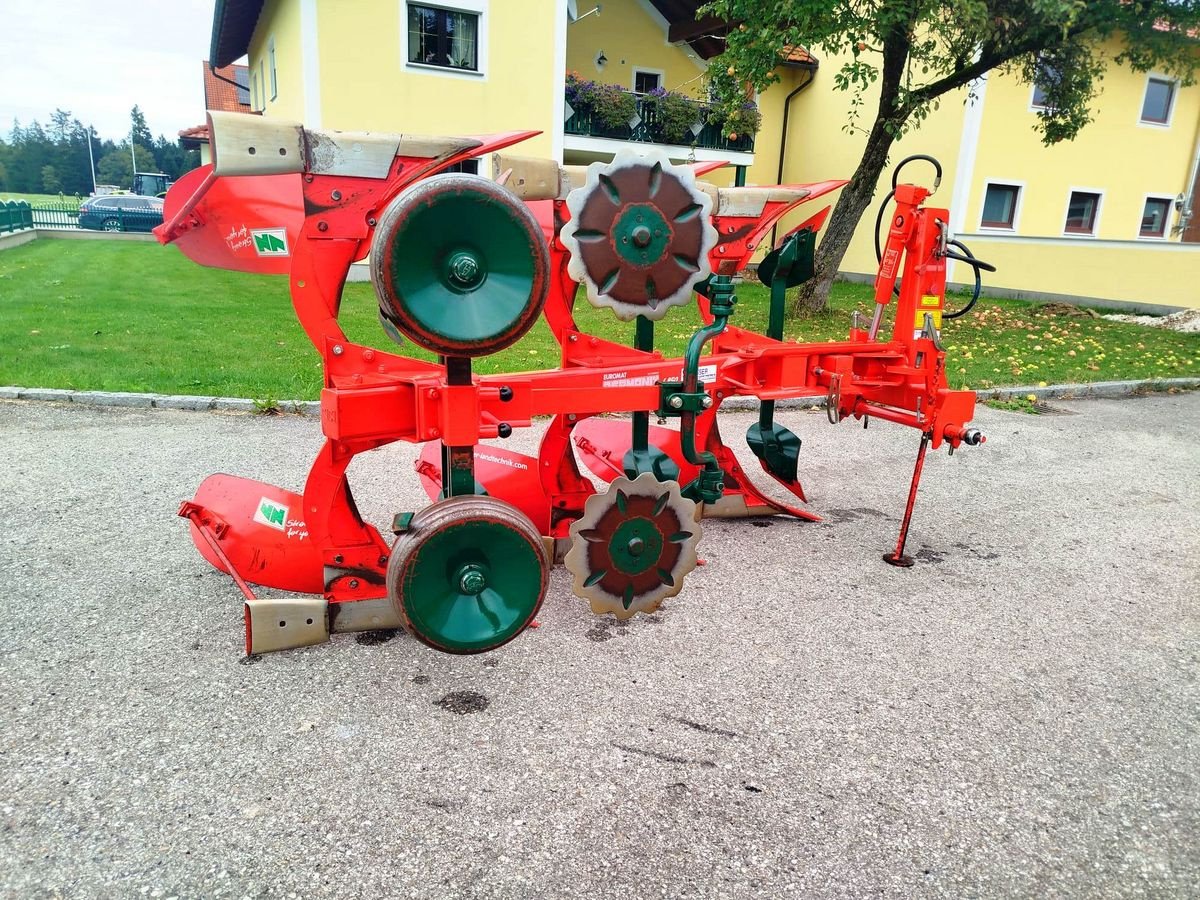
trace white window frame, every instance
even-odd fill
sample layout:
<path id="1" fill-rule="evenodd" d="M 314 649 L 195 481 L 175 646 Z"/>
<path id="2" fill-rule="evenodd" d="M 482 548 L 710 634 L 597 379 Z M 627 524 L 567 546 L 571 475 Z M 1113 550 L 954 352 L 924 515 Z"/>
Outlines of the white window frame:
<path id="1" fill-rule="evenodd" d="M 1020 220 L 1026 188 L 1026 183 L 1022 181 L 994 178 L 984 179 L 979 214 L 978 231 L 987 233 L 1010 234 L 1018 233 Z M 988 188 L 993 185 L 1004 187 L 1015 187 L 1017 191 L 1016 201 L 1014 205 L 1012 227 L 1005 227 L 989 226 L 982 223 Z"/>
<path id="2" fill-rule="evenodd" d="M 631 67 L 630 86 L 629 90 L 636 93 L 636 85 L 637 75 L 640 73 L 657 75 L 659 79 L 659 88 L 665 88 L 665 70 L 654 68 L 638 66 Z"/>
<path id="3" fill-rule="evenodd" d="M 1172 226 L 1170 221 L 1177 195 L 1171 195 L 1159 193 L 1148 193 L 1143 196 L 1142 208 L 1140 212 L 1134 237 L 1138 240 L 1163 242 L 1170 239 Z M 1141 230 L 1141 219 L 1144 214 L 1146 203 L 1150 200 L 1163 200 L 1167 202 L 1167 213 L 1164 222 L 1163 234 L 1159 236 L 1142 235 Z"/>
<path id="4" fill-rule="evenodd" d="M 270 100 L 273 102 L 277 100 L 278 92 L 276 58 L 276 52 L 274 39 L 272 35 L 268 41 L 268 58 L 271 64 L 270 75 L 270 83 L 271 91 Z"/>
<path id="5" fill-rule="evenodd" d="M 1050 108 L 1047 106 L 1039 106 L 1034 102 L 1038 88 L 1036 83 L 1031 86 L 1028 105 L 1028 111 L 1037 113 Z"/>
<path id="6" fill-rule="evenodd" d="M 1137 124 L 1141 127 L 1160 129 L 1170 129 L 1174 115 L 1178 102 L 1179 94 L 1181 85 L 1178 79 L 1164 73 L 1150 72 L 1146 77 L 1140 97 L 1137 113 Z M 1142 115 L 1151 81 L 1157 81 L 1171 83 L 1172 91 L 1166 122 L 1157 122 L 1143 119 Z"/>
<path id="7" fill-rule="evenodd" d="M 476 81 L 487 81 L 488 67 L 489 0 L 452 0 L 448 3 L 441 0 L 400 0 L 401 16 L 400 30 L 402 67 L 415 73 L 426 74 Z M 477 15 L 477 71 L 463 70 L 408 61 L 408 26 L 410 5 Z"/>
<path id="8" fill-rule="evenodd" d="M 1064 237 L 1086 240 L 1096 240 L 1099 234 L 1106 190 L 1093 187 L 1083 186 L 1072 186 L 1068 188 L 1063 217 L 1062 233 Z M 1089 233 L 1067 231 L 1066 223 L 1069 213 L 1071 198 L 1074 193 L 1085 193 L 1094 194 L 1098 196 L 1095 214 L 1093 221 L 1093 230 Z"/>
<path id="9" fill-rule="evenodd" d="M 261 88 L 261 100 L 260 111 L 265 111 L 267 101 L 266 96 L 266 89 L 267 87 L 265 75 L 265 60 L 260 56 L 258 63 L 259 65 L 259 80 Z"/>
<path id="10" fill-rule="evenodd" d="M 251 108 L 251 112 L 257 112 L 261 110 L 259 103 L 258 84 L 257 73 L 252 65 L 249 72 Z"/>
<path id="11" fill-rule="evenodd" d="M 1050 107 L 1036 105 L 1034 102 L 1038 88 L 1036 81 L 1031 84 L 1028 105 L 1028 111 L 1035 113 L 1050 109 Z"/>

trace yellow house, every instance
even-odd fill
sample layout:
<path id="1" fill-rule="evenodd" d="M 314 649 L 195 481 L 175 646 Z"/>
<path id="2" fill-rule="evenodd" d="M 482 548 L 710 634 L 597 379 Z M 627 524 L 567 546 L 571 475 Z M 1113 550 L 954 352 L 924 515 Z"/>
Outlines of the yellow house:
<path id="1" fill-rule="evenodd" d="M 1110 65 L 1091 113 L 1093 120 L 1075 140 L 1045 147 L 1035 129 L 1042 92 L 1014 75 L 994 71 L 968 89 L 946 97 L 924 124 L 893 145 L 892 163 L 912 153 L 927 153 L 939 158 L 946 174 L 932 203 L 951 208 L 951 231 L 999 270 L 985 277 L 989 291 L 1014 296 L 1160 308 L 1200 307 L 1200 102 L 1200 86 L 1185 87 L 1161 73 L 1140 73 Z M 796 99 L 794 145 L 804 149 L 785 160 L 785 177 L 791 181 L 826 177 L 860 155 L 863 138 L 843 131 L 847 96 L 828 85 L 842 60 L 825 59 L 812 87 Z M 872 234 L 874 215 L 862 221 L 842 265 L 850 277 L 871 278 L 876 266 Z M 919 162 L 904 174 L 929 182 L 933 173 Z M 811 133 L 812 123 L 823 123 L 820 140 L 805 143 L 801 131 Z M 881 180 L 876 195 L 881 198 L 889 188 L 890 168 Z M 971 271 L 960 264 L 950 278 L 966 279 Z M 1120 49 L 1113 45 L 1104 49 L 1110 60 Z"/>
<path id="2" fill-rule="evenodd" d="M 675 159 L 724 160 L 730 166 L 706 177 L 718 183 L 772 184 L 849 177 L 861 155 L 863 137 L 846 130 L 850 96 L 832 88 L 841 58 L 818 60 L 798 49 L 781 62 L 779 83 L 757 97 L 762 127 L 752 136 L 705 120 L 706 62 L 722 50 L 721 23 L 695 20 L 698 0 L 225 0 L 216 0 L 210 60 L 221 66 L 248 55 L 251 106 L 265 115 L 299 120 L 313 128 L 454 134 L 540 128 L 543 134 L 513 150 L 572 163 L 604 160 L 631 142 L 659 144 Z M 1032 298 L 1068 298 L 1161 309 L 1200 306 L 1200 86 L 1184 87 L 1167 77 L 1110 68 L 1090 124 L 1075 141 L 1046 148 L 1034 129 L 1040 93 L 1011 74 L 991 73 L 971 88 L 943 98 L 938 111 L 893 147 L 892 162 L 913 152 L 940 158 L 946 173 L 934 202 L 951 208 L 954 233 L 1000 270 L 987 281 L 989 289 Z M 583 81 L 619 87 L 631 105 L 629 121 L 606 124 L 572 99 Z M 671 140 L 656 125 L 652 92 L 659 88 L 686 95 L 695 102 L 695 120 Z M 871 215 L 864 217 L 842 266 L 847 277 L 870 278 L 875 270 Z M 970 273 L 960 265 L 950 278 L 965 279 Z M 888 189 L 886 172 L 878 196 Z"/>
<path id="3" fill-rule="evenodd" d="M 219 67 L 247 55 L 252 109 L 267 115 L 299 120 L 312 128 L 458 134 L 539 128 L 543 134 L 513 150 L 579 164 L 608 159 L 630 141 L 662 145 L 673 159 L 722 160 L 731 168 L 717 180 L 775 182 L 778 176 L 779 119 L 765 106 L 760 134 L 740 133 L 707 120 L 705 73 L 708 59 L 720 52 L 724 43 L 695 29 L 696 2 L 673 0 L 337 0 L 216 0 L 210 59 Z M 570 99 L 569 83 L 589 81 L 618 86 L 629 99 L 631 119 L 611 127 Z M 656 126 L 652 94 L 658 88 L 692 98 L 695 118 L 682 133 L 666 136 Z M 787 63 L 787 78 L 816 67 L 803 53 Z M 681 28 L 691 30 L 690 40 L 671 36 Z"/>

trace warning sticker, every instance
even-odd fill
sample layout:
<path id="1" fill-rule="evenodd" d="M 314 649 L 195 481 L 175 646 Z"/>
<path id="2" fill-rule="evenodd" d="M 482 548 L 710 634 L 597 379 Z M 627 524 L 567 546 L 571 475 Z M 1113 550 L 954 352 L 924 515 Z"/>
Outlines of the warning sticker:
<path id="1" fill-rule="evenodd" d="M 705 384 L 714 383 L 717 379 L 717 368 L 716 364 L 703 365 L 698 367 L 698 379 L 700 383 Z M 684 376 L 682 369 L 677 379 L 679 381 L 684 381 Z"/>

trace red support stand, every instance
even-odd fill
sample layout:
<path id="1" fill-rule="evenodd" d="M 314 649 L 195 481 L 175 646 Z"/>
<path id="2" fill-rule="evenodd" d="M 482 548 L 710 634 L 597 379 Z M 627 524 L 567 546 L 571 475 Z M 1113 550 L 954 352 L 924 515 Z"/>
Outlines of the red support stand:
<path id="1" fill-rule="evenodd" d="M 914 559 L 903 554 L 911 519 L 913 513 L 925 456 L 930 440 L 930 436 L 927 432 L 922 434 L 904 514 L 895 550 L 891 553 L 883 555 L 883 560 L 893 566 L 906 568 L 914 565 Z"/>

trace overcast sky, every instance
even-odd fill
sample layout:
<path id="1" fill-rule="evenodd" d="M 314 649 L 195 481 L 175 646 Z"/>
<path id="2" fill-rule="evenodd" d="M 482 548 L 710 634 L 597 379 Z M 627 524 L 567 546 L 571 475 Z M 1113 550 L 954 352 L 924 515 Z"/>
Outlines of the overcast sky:
<path id="1" fill-rule="evenodd" d="M 85 124 L 91 123 L 102 137 L 118 140 L 129 133 L 131 107 L 140 105 L 152 133 L 175 138 L 179 130 L 205 122 L 201 63 L 208 56 L 214 0 L 0 0 L 0 136 L 7 140 L 15 117 L 25 126 L 35 119 L 46 126 L 55 107 L 62 107 Z"/>

